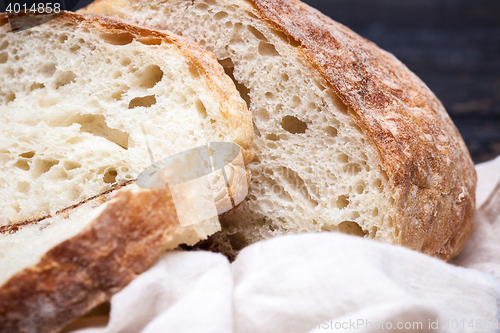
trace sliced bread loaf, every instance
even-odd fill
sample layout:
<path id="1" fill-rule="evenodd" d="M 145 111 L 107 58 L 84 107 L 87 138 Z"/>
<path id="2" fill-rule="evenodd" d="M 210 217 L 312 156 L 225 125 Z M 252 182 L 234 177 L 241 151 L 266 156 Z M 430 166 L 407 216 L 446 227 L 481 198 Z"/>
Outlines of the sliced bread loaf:
<path id="1" fill-rule="evenodd" d="M 175 248 L 180 244 L 192 245 L 221 229 L 217 216 L 195 224 L 181 226 L 178 211 L 190 211 L 198 202 L 173 200 L 174 190 L 164 183 L 163 190 L 140 188 L 133 179 L 151 163 L 146 142 L 150 145 L 154 161 L 158 161 L 173 154 L 214 141 L 232 142 L 240 146 L 240 155 L 225 168 L 231 191 L 227 190 L 221 171 L 212 177 L 215 205 L 226 207 L 231 195 L 239 197 L 248 190 L 248 176 L 245 166 L 252 158 L 250 147 L 253 135 L 251 117 L 233 84 L 215 58 L 195 44 L 171 34 L 138 27 L 97 16 L 66 13 L 44 24 L 12 34 L 6 15 L 0 15 L 0 258 L 0 332 L 57 332 L 70 322 L 111 297 L 150 265 L 162 250 Z"/>
<path id="2" fill-rule="evenodd" d="M 250 165 L 252 180 L 247 199 L 237 212 L 222 221 L 223 230 L 204 245 L 234 257 L 240 248 L 259 240 L 292 232 L 339 231 L 404 246 L 447 260 L 457 254 L 463 247 L 473 227 L 476 176 L 473 164 L 464 143 L 441 103 L 425 84 L 393 56 L 312 8 L 296 0 L 147 0 L 98 0 L 81 11 L 105 14 L 160 29 L 167 29 L 191 38 L 215 54 L 246 100 L 252 113 L 256 129 L 254 148 L 256 159 Z"/>

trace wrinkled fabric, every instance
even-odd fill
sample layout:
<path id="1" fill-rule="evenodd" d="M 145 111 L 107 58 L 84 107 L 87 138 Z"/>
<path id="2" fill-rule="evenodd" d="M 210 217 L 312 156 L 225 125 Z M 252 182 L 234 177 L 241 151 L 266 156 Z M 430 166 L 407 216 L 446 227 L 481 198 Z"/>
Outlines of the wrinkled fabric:
<path id="1" fill-rule="evenodd" d="M 477 166 L 478 177 L 476 225 L 470 239 L 462 253 L 449 263 L 400 247 L 339 233 L 288 235 L 253 244 L 242 250 L 232 264 L 223 255 L 200 251 L 184 252 L 176 251 L 163 254 L 153 267 L 139 276 L 128 286 L 112 298 L 110 317 L 81 319 L 67 328 L 66 332 L 84 333 L 231 332 L 351 332 L 500 332 L 500 253 L 500 157 L 493 161 Z"/>

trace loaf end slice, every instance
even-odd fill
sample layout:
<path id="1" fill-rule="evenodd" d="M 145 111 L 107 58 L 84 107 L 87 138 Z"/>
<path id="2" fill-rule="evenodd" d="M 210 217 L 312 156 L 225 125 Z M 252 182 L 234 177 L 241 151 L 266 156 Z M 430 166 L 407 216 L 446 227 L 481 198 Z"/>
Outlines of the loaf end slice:
<path id="1" fill-rule="evenodd" d="M 234 142 L 241 148 L 238 157 L 225 168 L 231 191 L 227 190 L 221 174 L 214 174 L 210 180 L 217 206 L 226 207 L 228 200 L 246 195 L 249 179 L 246 167 L 253 155 L 250 147 L 253 135 L 251 117 L 235 87 L 215 58 L 194 43 L 169 33 L 134 26 L 100 16 L 66 13 L 42 25 L 15 33 L 9 32 L 7 15 L 0 15 L 0 113 L 1 120 L 0 141 L 0 212 L 0 332 L 57 332 L 70 322 L 111 297 L 152 264 L 161 251 L 175 248 L 181 244 L 192 245 L 221 229 L 217 216 L 194 224 L 181 226 L 177 211 L 190 209 L 197 203 L 173 201 L 173 192 L 167 183 L 164 190 L 139 188 L 134 178 L 151 163 L 148 147 L 156 161 L 176 153 L 212 142 Z"/>
<path id="2" fill-rule="evenodd" d="M 150 164 L 180 152 L 212 142 L 233 142 L 240 146 L 242 155 L 227 167 L 233 196 L 245 196 L 248 185 L 248 173 L 245 167 L 253 156 L 250 146 L 253 136 L 251 116 L 234 86 L 214 57 L 194 43 L 172 34 L 133 26 L 106 18 L 66 13 L 42 25 L 16 33 L 8 33 L 8 22 L 0 27 L 1 62 L 0 67 L 0 161 L 0 226 L 9 226 L 43 218 L 134 179 Z M 221 205 L 228 201 L 229 194 L 220 172 L 212 177 L 217 202 Z"/>
<path id="3" fill-rule="evenodd" d="M 101 13 L 161 29 L 168 29 L 193 39 L 215 54 L 248 102 L 256 128 L 254 147 L 256 158 L 250 166 L 252 181 L 247 199 L 236 213 L 222 220 L 222 230 L 204 246 L 222 251 L 232 257 L 243 247 L 259 240 L 289 233 L 325 231 L 340 231 L 380 241 L 401 245 L 447 260 L 457 254 L 463 247 L 473 227 L 476 176 L 473 164 L 463 140 L 440 102 L 424 83 L 393 56 L 307 5 L 295 0 L 143 1 L 121 1 L 98 0 L 82 11 Z"/>

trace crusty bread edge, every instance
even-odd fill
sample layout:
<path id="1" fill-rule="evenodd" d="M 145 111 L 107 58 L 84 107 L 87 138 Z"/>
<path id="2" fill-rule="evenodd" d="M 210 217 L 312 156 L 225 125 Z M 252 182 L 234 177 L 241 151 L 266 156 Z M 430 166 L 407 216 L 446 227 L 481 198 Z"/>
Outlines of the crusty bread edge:
<path id="1" fill-rule="evenodd" d="M 47 252 L 37 264 L 20 271 L 3 284 L 0 289 L 0 332 L 57 332 L 73 320 L 83 315 L 97 305 L 110 299 L 112 295 L 123 288 L 136 276 L 148 268 L 163 249 L 166 242 L 181 229 L 169 190 L 144 190 L 135 191 L 117 191 L 116 195 L 107 203 L 106 209 L 79 234 L 59 244 Z"/>
<path id="2" fill-rule="evenodd" d="M 169 190 L 128 190 L 133 181 L 125 184 L 60 211 L 56 214 L 71 214 L 72 210 L 83 204 L 90 204 L 96 207 L 105 204 L 105 210 L 77 235 L 59 244 L 48 251 L 38 263 L 19 272 L 0 286 L 0 332 L 56 332 L 97 305 L 109 299 L 115 293 L 123 288 L 137 275 L 147 269 L 161 252 L 178 245 L 177 239 L 181 235 L 190 238 L 200 236 L 195 227 L 180 227 L 171 195 Z M 220 66 L 214 66 L 215 59 L 194 43 L 184 41 L 165 33 L 133 26 L 107 18 L 87 15 L 83 18 L 77 14 L 66 13 L 56 19 L 97 26 L 109 33 L 126 31 L 148 37 L 170 38 L 198 66 L 201 73 L 210 78 L 217 75 L 222 83 L 217 85 L 210 83 L 212 87 L 218 89 L 220 96 L 238 101 L 229 106 L 220 106 L 249 115 L 243 101 L 233 92 L 235 87 L 224 88 L 226 84 L 235 85 L 226 75 Z M 254 156 L 250 146 L 253 138 L 253 132 L 251 125 L 243 141 L 237 142 L 242 148 L 242 155 L 246 166 Z M 11 233 L 23 227 L 32 225 L 50 216 L 3 227 L 1 233 Z M 248 187 L 248 172 L 244 169 L 243 176 L 239 177 Z M 0 23 L 5 25 L 7 15 L 0 14 Z M 191 53 L 198 53 L 194 57 Z"/>

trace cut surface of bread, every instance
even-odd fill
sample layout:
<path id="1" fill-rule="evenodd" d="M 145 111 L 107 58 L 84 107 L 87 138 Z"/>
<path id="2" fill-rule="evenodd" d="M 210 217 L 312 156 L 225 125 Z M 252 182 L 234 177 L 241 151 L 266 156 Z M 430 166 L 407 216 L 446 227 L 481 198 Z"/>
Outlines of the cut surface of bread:
<path id="1" fill-rule="evenodd" d="M 0 27 L 0 173 L 0 227 L 47 216 L 133 179 L 152 162 L 148 153 L 147 142 L 156 161 L 179 152 L 214 141 L 237 143 L 243 150 L 237 165 L 228 165 L 233 188 L 246 190 L 247 177 L 245 166 L 252 157 L 250 146 L 253 135 L 251 117 L 233 84 L 213 57 L 194 43 L 170 34 L 130 26 L 103 18 L 66 15 L 39 26 L 16 33 L 7 33 L 9 24 Z M 216 201 L 224 201 L 227 191 L 225 185 L 217 189 Z M 220 183 L 220 176 L 213 181 Z"/>
<path id="2" fill-rule="evenodd" d="M 256 158 L 250 165 L 252 180 L 248 197 L 237 212 L 222 221 L 222 231 L 211 238 L 204 246 L 227 253 L 232 258 L 242 247 L 259 240 L 291 232 L 320 231 L 341 231 L 404 246 L 447 260 L 457 254 L 463 247 L 473 227 L 472 217 L 475 207 L 475 170 L 466 146 L 442 105 L 426 85 L 393 56 L 312 8 L 296 0 L 180 0 L 164 1 L 98 0 L 81 11 L 105 14 L 140 24 L 173 31 L 194 40 L 216 55 L 248 103 L 256 128 L 254 147 Z"/>
<path id="3" fill-rule="evenodd" d="M 99 16 L 66 13 L 44 24 L 18 32 L 10 32 L 7 16 L 0 14 L 0 180 L 0 332 L 56 332 L 97 305 L 106 301 L 152 264 L 159 253 L 182 244 L 193 245 L 221 229 L 217 214 L 227 210 L 228 203 L 247 194 L 248 180 L 246 167 L 253 155 L 250 147 L 253 135 L 251 116 L 233 83 L 213 56 L 194 43 L 171 34 L 138 27 Z M 163 189 L 140 188 L 134 178 L 152 163 L 148 147 L 154 160 L 159 161 L 173 154 L 204 145 L 210 142 L 230 142 L 238 156 L 225 167 L 225 178 L 220 169 L 205 178 L 205 185 L 210 189 L 216 214 L 195 224 L 183 225 L 179 213 L 194 210 L 198 182 L 186 181 L 188 194 L 176 185 L 163 184 Z M 184 196 L 185 200 L 175 201 L 175 195 Z M 224 179 L 228 179 L 230 192 Z"/>

